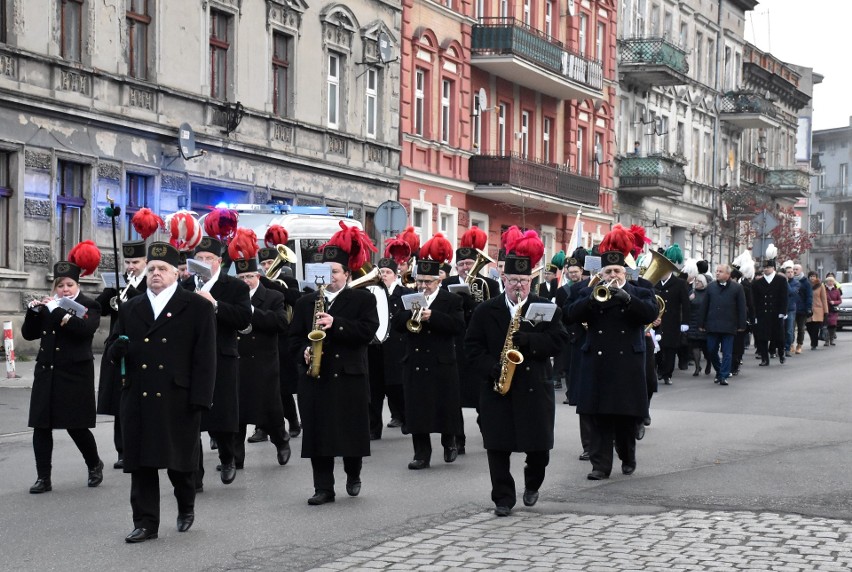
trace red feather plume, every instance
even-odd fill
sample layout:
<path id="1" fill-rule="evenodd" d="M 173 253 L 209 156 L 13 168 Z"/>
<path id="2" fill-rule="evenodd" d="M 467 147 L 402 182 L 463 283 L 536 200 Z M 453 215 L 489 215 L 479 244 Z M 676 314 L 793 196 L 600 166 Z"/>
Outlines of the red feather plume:
<path id="1" fill-rule="evenodd" d="M 634 240 L 634 246 L 632 252 L 634 258 L 637 258 L 643 251 L 647 244 L 651 244 L 652 240 L 646 236 L 646 232 L 644 227 L 635 224 L 630 227 L 630 232 L 633 236 Z"/>
<path id="2" fill-rule="evenodd" d="M 81 277 L 93 274 L 97 268 L 101 260 L 101 252 L 93 241 L 87 240 L 79 243 L 73 247 L 68 256 L 68 261 L 80 267 L 82 271 L 80 275 Z"/>
<path id="3" fill-rule="evenodd" d="M 627 256 L 633 249 L 635 245 L 634 235 L 627 229 L 620 224 L 616 224 L 609 233 L 605 235 L 599 247 L 601 253 L 613 251 L 618 251 Z"/>
<path id="4" fill-rule="evenodd" d="M 487 243 L 488 235 L 476 226 L 473 226 L 463 234 L 460 240 L 460 247 L 474 248 L 480 250 L 484 249 Z"/>
<path id="5" fill-rule="evenodd" d="M 282 225 L 270 225 L 265 234 L 264 239 L 265 246 L 269 248 L 274 248 L 280 244 L 287 244 L 289 237 L 287 230 Z"/>
<path id="6" fill-rule="evenodd" d="M 349 269 L 355 271 L 361 269 L 370 257 L 370 252 L 377 252 L 378 250 L 372 242 L 368 235 L 354 225 L 350 227 L 340 221 L 339 223 L 341 230 L 334 234 L 328 242 L 323 247 L 330 245 L 336 246 L 349 254 Z"/>
<path id="7" fill-rule="evenodd" d="M 420 238 L 416 233 L 413 226 L 409 226 L 397 237 L 408 243 L 412 254 L 417 254 L 420 250 Z"/>
<path id="8" fill-rule="evenodd" d="M 442 233 L 438 233 L 427 241 L 420 250 L 420 258 L 433 260 L 441 262 L 449 262 L 453 259 L 454 252 L 452 244 L 444 237 Z"/>
<path id="9" fill-rule="evenodd" d="M 166 226 L 170 234 L 170 238 L 169 242 L 180 251 L 185 252 L 194 250 L 203 238 L 201 226 L 191 211 L 182 210 L 167 216 L 166 221 Z"/>
<path id="10" fill-rule="evenodd" d="M 501 235 L 501 246 L 506 253 L 511 252 L 513 248 L 514 242 L 523 236 L 523 232 L 516 225 L 512 225 Z"/>
<path id="11" fill-rule="evenodd" d="M 512 251 L 515 255 L 529 257 L 530 261 L 531 267 L 535 267 L 542 258 L 544 254 L 544 245 L 536 231 L 532 230 L 528 230 L 518 239 L 513 244 Z"/>
<path id="12" fill-rule="evenodd" d="M 245 228 L 237 228 L 231 241 L 228 246 L 228 254 L 232 260 L 246 260 L 255 258 L 259 249 L 256 233 L 253 230 Z"/>
<path id="13" fill-rule="evenodd" d="M 204 225 L 204 229 L 207 235 L 216 238 L 222 242 L 228 244 L 236 232 L 238 220 L 238 214 L 236 210 L 224 208 L 214 208 L 205 218 Z"/>
<path id="14" fill-rule="evenodd" d="M 412 254 L 411 247 L 406 241 L 398 237 L 394 237 L 386 241 L 386 246 L 384 252 L 384 258 L 391 258 L 397 262 L 397 264 L 404 264 L 410 259 Z"/>
<path id="15" fill-rule="evenodd" d="M 148 208 L 144 207 L 136 212 L 131 219 L 131 223 L 135 230 L 139 233 L 143 240 L 145 240 L 159 229 L 165 229 L 165 224 L 162 218 Z"/>

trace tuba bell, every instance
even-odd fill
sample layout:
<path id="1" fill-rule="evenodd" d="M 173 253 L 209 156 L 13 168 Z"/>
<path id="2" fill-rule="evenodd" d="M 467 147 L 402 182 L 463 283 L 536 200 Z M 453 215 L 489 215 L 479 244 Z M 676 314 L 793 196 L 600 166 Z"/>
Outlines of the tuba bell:
<path id="1" fill-rule="evenodd" d="M 295 263 L 297 259 L 295 252 L 284 244 L 280 244 L 275 247 L 278 253 L 276 258 L 266 271 L 265 277 L 273 281 L 277 279 L 282 269 L 285 264 Z"/>
<path id="2" fill-rule="evenodd" d="M 640 276 L 654 284 L 667 274 L 675 272 L 678 270 L 677 266 L 668 259 L 662 254 L 654 250 L 649 250 L 652 257 L 651 262 Z"/>
<path id="3" fill-rule="evenodd" d="M 348 288 L 361 288 L 378 285 L 381 281 L 378 268 L 369 262 L 367 262 L 358 270 L 352 273 L 353 277 L 348 284 Z"/>

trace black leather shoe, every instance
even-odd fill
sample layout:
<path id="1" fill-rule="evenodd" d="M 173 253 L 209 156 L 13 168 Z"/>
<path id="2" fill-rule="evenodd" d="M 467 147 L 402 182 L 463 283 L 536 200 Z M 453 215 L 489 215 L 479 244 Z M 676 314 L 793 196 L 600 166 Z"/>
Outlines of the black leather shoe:
<path id="1" fill-rule="evenodd" d="M 635 432 L 635 439 L 637 440 L 641 440 L 644 438 L 646 430 L 645 427 L 644 423 L 638 423 Z"/>
<path id="2" fill-rule="evenodd" d="M 204 491 L 203 484 L 201 483 L 197 483 L 195 486 L 195 490 L 196 494 L 201 493 Z"/>
<path id="3" fill-rule="evenodd" d="M 33 485 L 29 489 L 30 494 L 39 494 L 51 491 L 52 487 L 50 478 L 38 478 Z"/>
<path id="4" fill-rule="evenodd" d="M 236 474 L 236 467 L 234 462 L 227 464 L 223 464 L 220 475 L 221 480 L 223 484 L 229 484 L 233 482 L 235 478 Z"/>
<path id="5" fill-rule="evenodd" d="M 757 365 L 762 366 L 769 366 L 770 364 L 769 360 L 763 360 Z"/>
<path id="6" fill-rule="evenodd" d="M 779 353 L 779 362 L 782 364 L 784 364 L 786 360 L 785 361 L 785 356 L 783 353 Z"/>
<path id="7" fill-rule="evenodd" d="M 537 503 L 539 496 L 539 492 L 527 489 L 523 495 L 523 501 L 524 505 L 529 507 L 533 506 Z"/>
<path id="8" fill-rule="evenodd" d="M 254 443 L 263 442 L 268 440 L 268 434 L 260 428 L 256 428 L 254 432 L 247 440 L 250 443 Z"/>
<path id="9" fill-rule="evenodd" d="M 381 434 L 376 432 L 371 432 L 370 435 L 370 440 L 373 441 L 377 440 L 381 440 Z"/>
<path id="10" fill-rule="evenodd" d="M 316 492 L 315 495 L 308 499 L 308 504 L 314 506 L 335 502 L 335 498 L 334 494 L 326 492 Z"/>
<path id="11" fill-rule="evenodd" d="M 346 491 L 348 495 L 354 497 L 358 496 L 361 490 L 361 481 L 357 480 L 351 481 L 347 480 L 346 485 Z"/>
<path id="12" fill-rule="evenodd" d="M 126 543 L 139 543 L 143 542 L 147 540 L 154 539 L 158 538 L 158 533 L 145 528 L 136 528 L 129 534 L 125 538 Z"/>
<path id="13" fill-rule="evenodd" d="M 625 463 L 623 464 L 622 465 L 622 473 L 625 475 L 631 475 L 635 472 L 636 466 L 636 464 L 629 464 Z"/>
<path id="14" fill-rule="evenodd" d="M 495 515 L 499 517 L 504 517 L 509 516 L 511 512 L 511 508 L 506 506 L 497 506 L 494 511 Z"/>
<path id="15" fill-rule="evenodd" d="M 301 426 L 295 426 L 297 427 L 289 429 L 289 434 L 291 438 L 297 438 L 301 434 L 302 430 Z"/>
<path id="16" fill-rule="evenodd" d="M 460 455 L 464 455 L 466 454 L 466 450 L 465 445 L 461 445 L 457 446 L 457 454 Z"/>
<path id="17" fill-rule="evenodd" d="M 400 419 L 392 418 L 387 425 L 388 428 L 398 428 L 402 427 L 403 423 Z"/>
<path id="18" fill-rule="evenodd" d="M 176 520 L 177 528 L 177 532 L 185 532 L 190 529 L 194 522 L 194 513 L 179 513 Z"/>
<path id="19" fill-rule="evenodd" d="M 671 378 L 663 378 L 664 385 L 672 385 L 672 383 Z"/>
<path id="20" fill-rule="evenodd" d="M 418 470 L 425 469 L 430 467 L 430 462 L 426 460 L 414 460 L 407 465 L 410 470 Z"/>
<path id="21" fill-rule="evenodd" d="M 588 480 L 602 480 L 610 478 L 608 474 L 600 470 L 594 470 L 588 474 L 587 477 Z"/>
<path id="22" fill-rule="evenodd" d="M 285 466 L 290 459 L 291 455 L 291 449 L 289 445 L 290 444 L 286 444 L 277 450 L 277 460 L 280 466 Z"/>
<path id="23" fill-rule="evenodd" d="M 590 459 L 590 455 L 588 451 L 584 451 L 579 455 L 578 459 L 582 461 L 587 461 Z"/>
<path id="24" fill-rule="evenodd" d="M 238 462 L 236 460 L 234 464 L 237 470 L 243 470 L 244 468 L 244 461 L 242 462 Z M 222 466 L 223 465 L 219 464 L 216 467 L 217 472 L 222 470 Z"/>
<path id="25" fill-rule="evenodd" d="M 218 448 L 218 443 L 216 439 L 212 437 L 210 439 L 210 446 L 211 450 L 217 450 Z"/>
<path id="26" fill-rule="evenodd" d="M 455 447 L 444 447 L 444 461 L 448 463 L 452 463 L 457 459 L 458 455 L 458 449 Z"/>
<path id="27" fill-rule="evenodd" d="M 726 379 L 719 379 L 718 383 L 722 386 L 727 386 L 729 385 Z"/>
<path id="28" fill-rule="evenodd" d="M 98 486 L 102 483 L 103 479 L 103 474 L 104 464 L 100 459 L 96 466 L 88 470 L 88 487 L 94 488 Z"/>
<path id="29" fill-rule="evenodd" d="M 114 470 L 115 469 L 123 469 L 124 467 L 124 461 L 123 457 L 119 456 L 117 460 L 113 465 Z"/>

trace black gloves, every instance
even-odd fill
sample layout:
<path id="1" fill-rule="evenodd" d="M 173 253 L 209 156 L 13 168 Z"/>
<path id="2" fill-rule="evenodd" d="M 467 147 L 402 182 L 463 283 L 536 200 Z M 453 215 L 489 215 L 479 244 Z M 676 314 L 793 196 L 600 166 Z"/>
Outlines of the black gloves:
<path id="1" fill-rule="evenodd" d="M 624 305 L 630 304 L 631 299 L 631 295 L 624 290 L 620 288 L 614 287 L 610 287 L 609 290 L 612 299 Z"/>
<path id="2" fill-rule="evenodd" d="M 113 363 L 116 363 L 125 357 L 129 349 L 129 339 L 125 336 L 119 336 L 111 345 L 109 351 L 110 358 Z"/>
<path id="3" fill-rule="evenodd" d="M 525 332 L 517 331 L 512 335 L 512 341 L 515 347 L 528 347 L 530 339 L 530 334 Z"/>
<path id="4" fill-rule="evenodd" d="M 489 377 L 489 379 L 493 380 L 497 380 L 499 378 L 501 371 L 501 363 L 498 361 L 492 368 Z"/>

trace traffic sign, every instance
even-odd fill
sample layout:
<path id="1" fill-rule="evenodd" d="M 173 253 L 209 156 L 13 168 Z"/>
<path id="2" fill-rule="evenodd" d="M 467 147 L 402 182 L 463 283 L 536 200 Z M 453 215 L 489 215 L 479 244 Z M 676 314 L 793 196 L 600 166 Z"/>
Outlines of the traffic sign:
<path id="1" fill-rule="evenodd" d="M 408 214 L 404 206 L 397 201 L 389 200 L 383 203 L 377 208 L 374 219 L 376 228 L 384 235 L 388 236 L 400 233 L 405 229 L 408 221 Z"/>

